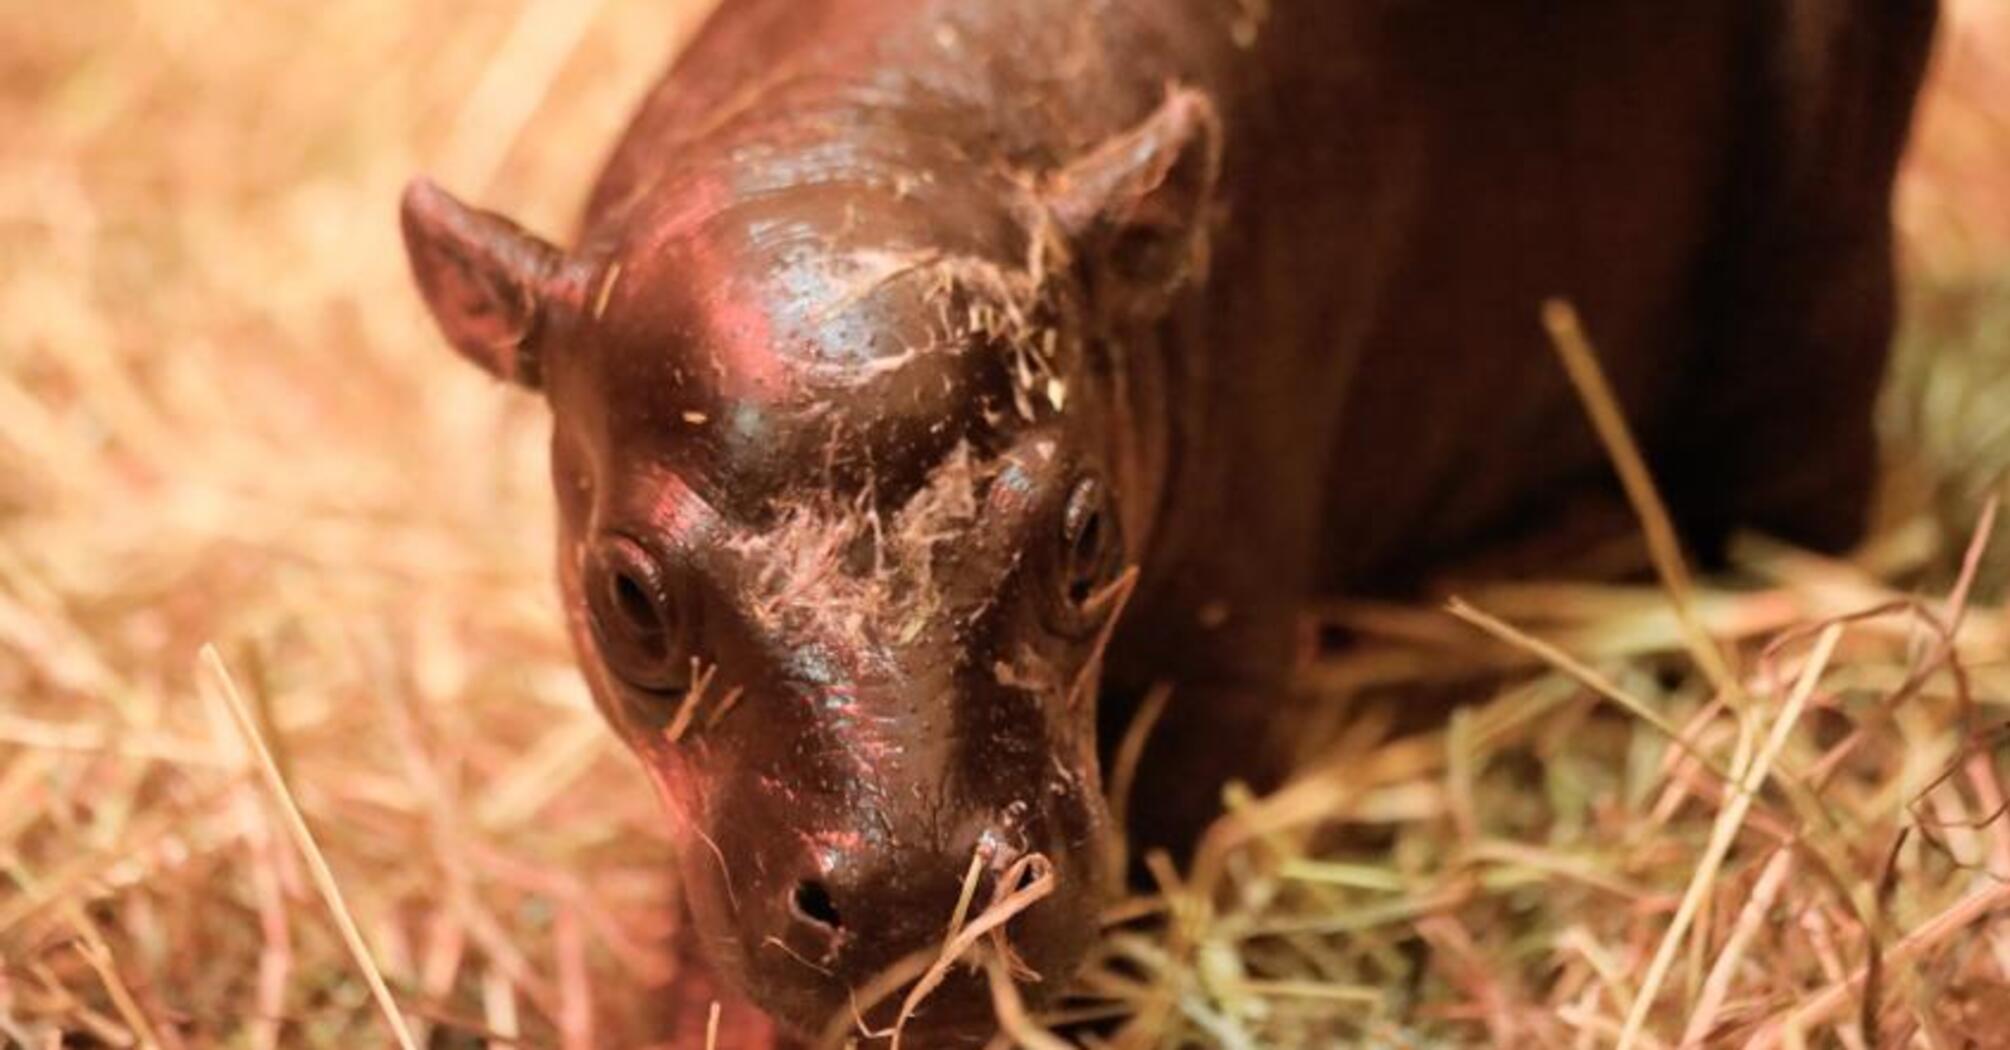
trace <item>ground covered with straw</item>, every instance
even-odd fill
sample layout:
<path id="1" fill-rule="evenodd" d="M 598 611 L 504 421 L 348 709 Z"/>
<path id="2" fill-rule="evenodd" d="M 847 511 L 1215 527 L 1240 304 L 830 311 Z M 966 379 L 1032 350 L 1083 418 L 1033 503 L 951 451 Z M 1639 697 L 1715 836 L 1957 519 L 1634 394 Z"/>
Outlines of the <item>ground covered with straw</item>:
<path id="1" fill-rule="evenodd" d="M 306 5 L 98 0 L 9 17 L 0 45 L 0 628 L 0 1046 L 395 1046 L 394 1018 L 415 1045 L 630 1046 L 662 1040 L 649 1008 L 680 975 L 665 936 L 678 920 L 656 801 L 589 706 L 558 629 L 540 405 L 484 381 L 442 349 L 408 288 L 393 218 L 397 188 L 416 169 L 551 233 L 564 231 L 622 117 L 703 6 L 626 0 L 424 4 L 345 0 Z M 2010 18 L 1995 0 L 1953 0 L 1955 25 L 1902 194 L 1911 312 L 1892 403 L 1892 493 L 1876 538 L 1847 560 L 1742 539 L 1727 570 L 1699 579 L 1659 542 L 1596 555 L 1630 580 L 1464 585 L 1406 607 L 1340 602 L 1308 613 L 1357 640 L 1308 666 L 1303 683 L 1353 714 L 1295 784 L 1266 799 L 1239 797 L 1189 865 L 1154 863 L 1159 889 L 1118 905 L 1074 1000 L 1011 1026 L 1025 1045 L 1270 1046 L 2010 1047 L 2010 609 L 2010 543 L 1988 509 L 2010 449 Z M 1426 735 L 1393 732 L 1405 699 L 1456 692 L 1476 699 Z M 1558 310 L 1550 316 L 1566 360 L 1585 347 Z M 1634 491 L 1651 538 L 1658 515 L 1644 483 Z"/>

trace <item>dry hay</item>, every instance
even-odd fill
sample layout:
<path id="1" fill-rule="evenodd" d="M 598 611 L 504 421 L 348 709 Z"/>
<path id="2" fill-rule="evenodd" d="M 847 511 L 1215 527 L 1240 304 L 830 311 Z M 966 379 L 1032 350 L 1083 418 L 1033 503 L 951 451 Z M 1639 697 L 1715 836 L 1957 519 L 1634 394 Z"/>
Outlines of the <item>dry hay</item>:
<path id="1" fill-rule="evenodd" d="M 655 800 L 590 709 L 562 641 L 548 573 L 550 515 L 537 404 L 497 390 L 441 350 L 407 289 L 391 214 L 399 182 L 418 168 L 553 232 L 691 9 L 636 0 L 437 5 L 347 0 L 304 6 L 103 1 L 12 19 L 0 50 L 0 315 L 0 814 L 0 1044 L 344 1047 L 392 1041 L 366 974 L 379 971 L 419 1045 L 632 1045 L 650 1038 L 647 1008 L 679 966 L 663 947 L 676 910 Z M 1959 558 L 1927 523 L 1901 516 L 1848 562 L 1747 541 L 1731 573 L 1681 588 L 1690 630 L 1661 586 L 1557 582 L 1467 589 L 1459 612 L 1352 604 L 1321 610 L 1363 641 L 1308 668 L 1304 683 L 1360 710 L 1297 784 L 1263 801 L 1242 797 L 1187 871 L 1151 857 L 1164 891 L 1118 905 L 1077 1000 L 1037 1018 L 1014 996 L 1007 951 L 975 945 L 1015 1038 L 1045 1047 L 1047 1029 L 1129 1045 L 1610 1045 L 1637 1029 L 1634 1045 L 2004 1046 L 2010 1009 L 2010 829 L 2002 819 L 2010 620 L 1954 585 Z M 1916 268 L 1963 290 L 1925 301 L 1924 341 L 2005 347 L 2001 277 L 2002 253 L 1984 206 L 2002 162 L 2000 91 L 1936 100 L 1924 163 L 1906 185 Z M 1919 484 L 1973 514 L 1992 403 L 1974 383 L 1916 371 L 1908 436 L 1963 469 Z M 1438 733 L 1392 737 L 1389 697 L 1505 679 Z M 2001 75 L 1974 51 L 1977 84 Z M 1984 222 L 1941 236 L 1973 207 Z"/>

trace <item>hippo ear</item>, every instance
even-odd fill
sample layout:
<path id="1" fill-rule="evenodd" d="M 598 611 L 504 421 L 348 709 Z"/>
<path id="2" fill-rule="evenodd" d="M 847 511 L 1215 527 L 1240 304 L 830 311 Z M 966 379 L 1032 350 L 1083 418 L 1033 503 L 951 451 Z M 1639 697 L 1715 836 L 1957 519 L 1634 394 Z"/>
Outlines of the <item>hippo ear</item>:
<path id="1" fill-rule="evenodd" d="M 1100 284 L 1118 283 L 1130 310 L 1156 310 L 1183 282 L 1206 273 L 1208 224 L 1220 168 L 1222 126 L 1212 101 L 1197 89 L 1175 87 L 1147 118 L 1052 174 L 1043 189 L 1046 207 L 1076 256 L 1088 258 Z"/>
<path id="2" fill-rule="evenodd" d="M 498 215 L 469 207 L 422 177 L 409 184 L 401 203 L 401 226 L 412 270 L 424 300 L 448 341 L 464 356 L 497 377 L 536 389 L 541 380 L 540 337 L 556 312 L 573 308 L 578 296 L 561 250 Z"/>

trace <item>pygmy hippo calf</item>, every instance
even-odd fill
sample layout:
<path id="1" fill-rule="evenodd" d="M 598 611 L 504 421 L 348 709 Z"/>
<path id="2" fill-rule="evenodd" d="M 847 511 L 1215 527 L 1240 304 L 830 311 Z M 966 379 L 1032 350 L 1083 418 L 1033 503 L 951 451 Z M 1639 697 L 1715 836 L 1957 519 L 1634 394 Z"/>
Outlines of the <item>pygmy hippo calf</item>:
<path id="1" fill-rule="evenodd" d="M 1172 697 L 1139 776 L 1133 840 L 1179 846 L 1215 807 L 1227 778 L 1268 785 L 1281 773 L 1294 614 L 1311 595 L 1397 587 L 1486 541 L 1529 530 L 1607 471 L 1534 319 L 1545 297 L 1570 298 L 1607 351 L 1604 366 L 1694 544 L 1746 525 L 1824 548 L 1850 543 L 1862 525 L 1874 454 L 1869 411 L 1893 325 L 1889 193 L 1935 16 L 1931 0 L 1012 0 L 726 0 L 641 108 L 596 186 L 574 247 L 565 250 L 417 181 L 404 199 L 403 227 L 419 287 L 452 346 L 489 371 L 548 397 L 568 624 L 596 701 L 661 789 L 699 939 L 717 971 L 795 1034 L 814 1033 L 889 965 L 937 948 L 972 870 L 980 907 L 1007 873 L 1051 881 L 1052 891 L 1008 925 L 1010 946 L 1051 993 L 1084 952 L 1115 873 L 1099 757 L 1154 682 Z M 958 972 L 907 1026 L 908 1046 L 981 1044 L 989 1010 L 980 979 Z"/>

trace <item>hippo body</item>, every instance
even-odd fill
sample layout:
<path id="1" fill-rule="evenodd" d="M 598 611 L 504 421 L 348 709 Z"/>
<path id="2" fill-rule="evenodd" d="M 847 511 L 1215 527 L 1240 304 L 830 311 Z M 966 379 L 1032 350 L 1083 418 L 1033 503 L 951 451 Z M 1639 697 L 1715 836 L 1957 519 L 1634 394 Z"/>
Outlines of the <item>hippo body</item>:
<path id="1" fill-rule="evenodd" d="M 936 948 L 970 870 L 982 899 L 1031 856 L 1056 889 L 1012 923 L 1012 943 L 1037 971 L 1065 975 L 1093 933 L 1096 904 L 1114 882 L 1099 760 L 1150 685 L 1170 683 L 1172 696 L 1139 775 L 1133 839 L 1178 847 L 1214 809 L 1226 779 L 1276 780 L 1298 609 L 1313 595 L 1398 590 L 1487 544 L 1530 532 L 1606 479 L 1604 460 L 1536 321 L 1547 297 L 1575 303 L 1691 541 L 1706 548 L 1737 526 L 1834 549 L 1861 531 L 1875 454 L 1870 414 L 1894 320 L 1889 191 L 1935 18 L 1931 0 L 1360 0 L 726 0 L 643 105 L 594 190 L 577 243 L 567 252 L 417 182 L 403 214 L 416 277 L 450 342 L 484 367 L 548 394 L 569 623 L 594 695 L 667 799 L 698 935 L 721 974 L 798 1035 L 815 1031 L 885 967 Z M 959 973 L 908 1026 L 909 1045 L 983 1043 L 982 981 Z"/>

